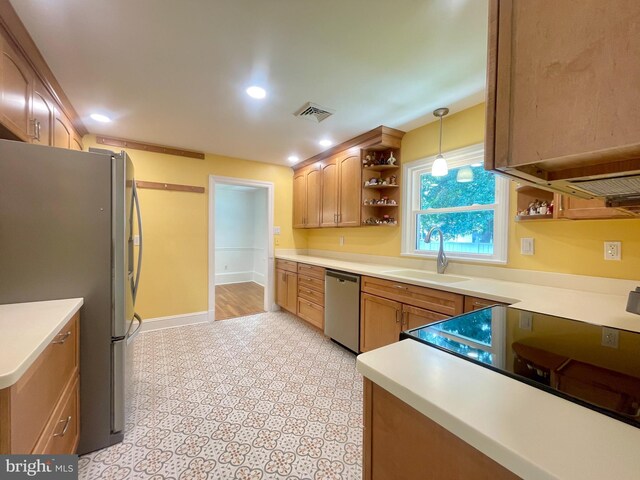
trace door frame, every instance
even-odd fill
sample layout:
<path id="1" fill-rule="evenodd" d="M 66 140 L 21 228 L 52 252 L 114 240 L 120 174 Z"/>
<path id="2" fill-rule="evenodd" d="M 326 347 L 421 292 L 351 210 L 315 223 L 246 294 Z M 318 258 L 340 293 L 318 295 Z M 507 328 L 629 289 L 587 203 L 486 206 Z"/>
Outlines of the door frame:
<path id="1" fill-rule="evenodd" d="M 264 289 L 264 311 L 276 311 L 274 280 L 274 248 L 273 233 L 274 211 L 274 183 L 270 182 L 223 176 L 209 175 L 208 222 L 208 321 L 215 321 L 215 203 L 216 184 L 233 185 L 263 188 L 267 188 L 267 228 L 264 233 L 267 237 L 267 246 L 265 284 Z"/>

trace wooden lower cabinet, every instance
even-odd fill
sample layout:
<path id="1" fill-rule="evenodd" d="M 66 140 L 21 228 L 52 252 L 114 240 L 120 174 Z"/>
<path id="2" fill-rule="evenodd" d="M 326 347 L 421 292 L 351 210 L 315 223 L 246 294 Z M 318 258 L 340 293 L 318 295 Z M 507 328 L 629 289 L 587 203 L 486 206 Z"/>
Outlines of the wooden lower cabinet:
<path id="1" fill-rule="evenodd" d="M 495 305 L 507 305 L 504 303 L 500 302 L 486 299 L 482 298 L 469 296 L 464 296 L 464 311 L 465 313 L 481 309 L 487 307 Z"/>
<path id="2" fill-rule="evenodd" d="M 59 332 L 26 372 L 15 384 L 0 391 L 0 454 L 43 454 L 74 453 L 77 447 L 79 434 L 79 316 L 77 312 L 73 317 Z"/>
<path id="3" fill-rule="evenodd" d="M 363 473 L 364 480 L 404 480 L 427 479 L 450 480 L 516 480 L 520 478 L 510 471 L 441 426 L 368 379 L 364 379 L 364 418 Z"/>
<path id="4" fill-rule="evenodd" d="M 292 272 L 281 269 L 276 269 L 276 303 L 284 309 L 294 314 L 297 314 L 297 274 Z"/>
<path id="5" fill-rule="evenodd" d="M 361 293 L 361 300 L 360 348 L 363 353 L 398 341 L 401 329 L 402 307 L 402 303 L 365 293 Z"/>
<path id="6" fill-rule="evenodd" d="M 366 352 L 398 341 L 401 331 L 422 326 L 449 318 L 449 316 L 373 295 L 362 292 L 361 297 L 360 351 Z"/>

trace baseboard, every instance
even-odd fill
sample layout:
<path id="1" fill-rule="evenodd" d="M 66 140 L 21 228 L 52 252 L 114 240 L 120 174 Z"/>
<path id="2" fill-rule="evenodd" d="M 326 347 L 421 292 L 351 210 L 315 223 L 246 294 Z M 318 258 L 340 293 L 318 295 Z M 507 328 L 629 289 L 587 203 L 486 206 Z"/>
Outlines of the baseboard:
<path id="1" fill-rule="evenodd" d="M 215 275 L 215 284 L 220 285 L 238 283 L 251 282 L 253 278 L 254 272 L 252 271 L 246 271 L 242 272 L 222 273 Z"/>
<path id="2" fill-rule="evenodd" d="M 152 331 L 189 325 L 208 322 L 208 315 L 206 311 L 202 312 L 197 312 L 179 315 L 160 317 L 148 319 L 144 319 L 142 324 L 141 331 L 143 332 Z"/>

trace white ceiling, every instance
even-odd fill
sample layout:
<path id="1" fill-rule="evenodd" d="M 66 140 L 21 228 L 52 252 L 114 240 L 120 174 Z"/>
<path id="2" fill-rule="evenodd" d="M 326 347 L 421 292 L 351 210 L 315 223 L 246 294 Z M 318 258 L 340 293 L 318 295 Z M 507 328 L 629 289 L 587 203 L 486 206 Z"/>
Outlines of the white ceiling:
<path id="1" fill-rule="evenodd" d="M 295 152 L 302 160 L 323 151 L 317 142 L 323 136 L 339 143 L 382 124 L 406 131 L 434 120 L 431 111 L 445 105 L 455 112 L 484 100 L 487 26 L 487 0 L 63 0 L 11 0 L 14 7 L 90 132 L 267 162 L 288 164 L 287 157 Z M 318 125 L 291 115 L 307 100 L 335 110 L 334 115 Z M 259 102 L 244 94 L 251 84 L 265 85 L 269 95 Z M 115 120 L 109 124 L 100 124 L 87 117 L 94 112 L 106 113 Z"/>

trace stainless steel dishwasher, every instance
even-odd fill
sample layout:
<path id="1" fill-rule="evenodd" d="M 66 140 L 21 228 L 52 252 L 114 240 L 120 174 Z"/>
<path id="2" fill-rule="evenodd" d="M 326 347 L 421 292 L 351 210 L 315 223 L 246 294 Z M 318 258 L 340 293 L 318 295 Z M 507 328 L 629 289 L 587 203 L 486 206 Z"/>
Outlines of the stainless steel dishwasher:
<path id="1" fill-rule="evenodd" d="M 360 283 L 360 276 L 338 271 L 326 270 L 325 277 L 325 321 L 324 333 L 338 343 L 357 354 L 359 350 Z"/>

